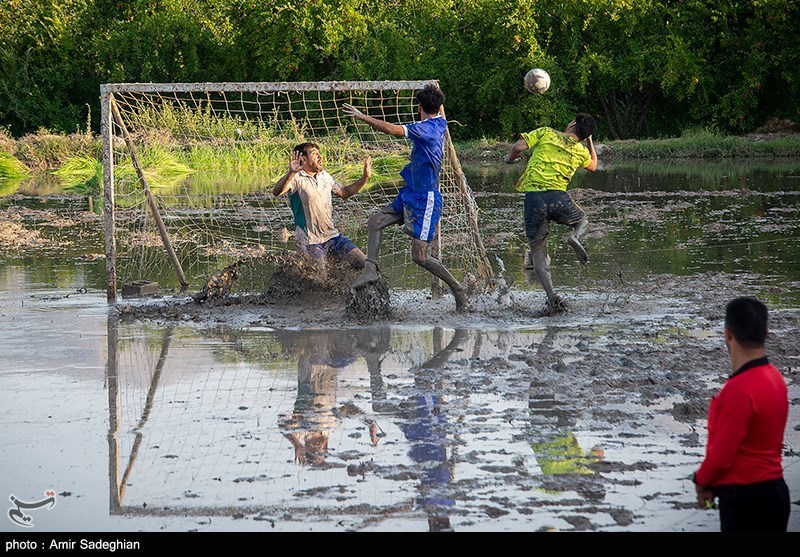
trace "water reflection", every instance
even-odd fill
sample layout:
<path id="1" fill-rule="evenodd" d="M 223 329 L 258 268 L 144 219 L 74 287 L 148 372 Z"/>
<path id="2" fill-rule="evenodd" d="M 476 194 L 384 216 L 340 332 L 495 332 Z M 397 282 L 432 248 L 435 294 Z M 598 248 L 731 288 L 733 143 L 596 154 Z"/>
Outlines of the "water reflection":
<path id="1" fill-rule="evenodd" d="M 433 329 L 434 353 L 431 358 L 413 369 L 415 393 L 410 395 L 401 405 L 401 429 L 410 443 L 409 454 L 413 462 L 419 466 L 420 483 L 417 504 L 427 514 L 429 531 L 452 531 L 449 514 L 456 502 L 450 491 L 450 485 L 454 478 L 455 463 L 448 457 L 449 440 L 448 436 L 454 434 L 448 424 L 446 391 L 437 370 L 459 351 L 468 338 L 467 330 L 455 329 L 451 341 L 442 348 L 443 330 L 439 328 Z"/>
<path id="2" fill-rule="evenodd" d="M 339 408 L 337 393 L 340 371 L 355 363 L 359 355 L 366 361 L 371 380 L 380 380 L 380 358 L 390 347 L 388 341 L 389 329 L 376 331 L 355 330 L 311 331 L 287 330 L 276 331 L 275 335 L 284 351 L 297 359 L 297 395 L 292 412 L 279 418 L 280 429 L 294 448 L 296 461 L 300 464 L 322 464 L 327 455 L 329 438 L 340 423 L 340 414 L 347 409 L 346 405 Z M 376 447 L 380 434 L 380 428 L 375 420 L 368 422 L 371 444 Z"/>
<path id="3" fill-rule="evenodd" d="M 583 448 L 575 434 L 579 417 L 570 401 L 559 400 L 553 388 L 545 379 L 549 375 L 546 370 L 547 366 L 565 367 L 563 360 L 553 354 L 557 335 L 555 329 L 549 329 L 537 347 L 535 362 L 531 369 L 530 395 L 529 399 L 531 448 L 534 452 L 543 477 L 543 489 L 559 492 L 574 490 L 588 501 L 602 501 L 605 497 L 605 488 L 595 465 L 604 459 L 604 452 L 601 446 L 591 447 L 588 451 Z"/>
<path id="4" fill-rule="evenodd" d="M 287 330 L 197 329 L 187 326 L 124 321 L 112 316 L 108 323 L 109 478 L 111 513 L 125 515 L 169 514 L 224 515 L 234 513 L 264 517 L 284 512 L 316 514 L 323 510 L 364 515 L 359 528 L 375 527 L 380 521 L 425 519 L 428 531 L 455 531 L 452 518 L 480 514 L 485 490 L 504 483 L 494 461 L 515 453 L 521 459 L 536 458 L 541 475 L 584 475 L 587 455 L 575 455 L 576 400 L 564 406 L 568 421 L 547 425 L 540 421 L 558 410 L 541 406 L 547 399 L 534 378 L 550 375 L 548 369 L 517 369 L 506 357 L 512 347 L 541 344 L 540 357 L 548 363 L 547 349 L 555 343 L 561 350 L 575 342 L 568 333 L 556 331 L 479 331 L 475 330 L 366 328 L 339 330 Z M 544 483 L 549 494 L 573 489 L 574 482 Z M 508 427 L 506 412 L 531 425 L 523 430 Z M 585 498 L 599 491 L 583 481 L 577 489 Z M 486 375 L 486 366 L 502 361 L 505 372 Z M 570 447 L 556 446 L 563 435 L 572 436 Z M 485 460 L 485 470 L 473 466 L 474 459 Z M 498 389 L 495 380 L 508 382 L 503 390 Z M 496 445 L 505 449 L 494 455 Z"/>

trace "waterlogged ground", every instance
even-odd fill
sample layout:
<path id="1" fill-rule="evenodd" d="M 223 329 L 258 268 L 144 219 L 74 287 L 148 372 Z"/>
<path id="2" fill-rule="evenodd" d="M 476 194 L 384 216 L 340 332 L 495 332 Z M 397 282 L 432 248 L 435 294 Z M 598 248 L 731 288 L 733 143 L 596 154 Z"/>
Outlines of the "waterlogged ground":
<path id="1" fill-rule="evenodd" d="M 608 169 L 584 179 L 576 192 L 594 225 L 586 243 L 592 261 L 583 269 L 560 243 L 552 247 L 554 283 L 570 305 L 569 313 L 545 317 L 539 284 L 522 268 L 521 243 L 513 223 L 520 208 L 512 190 L 514 176 L 476 169 L 469 176 L 481 207 L 487 248 L 503 261 L 508 288 L 473 295 L 468 312 L 457 315 L 450 295 L 432 299 L 427 291 L 391 285 L 392 316 L 368 324 L 344 318 L 344 296 L 315 292 L 267 297 L 255 303 L 199 304 L 174 291 L 109 307 L 105 302 L 103 261 L 65 249 L 6 255 L 0 270 L 0 313 L 6 326 L 0 350 L 0 388 L 6 395 L 0 413 L 3 440 L 1 492 L 27 502 L 45 500 L 45 491 L 55 491 L 56 505 L 26 510 L 33 531 L 242 531 L 671 532 L 718 531 L 717 513 L 695 509 L 691 475 L 703 457 L 706 404 L 730 371 L 722 337 L 723 304 L 736 295 L 757 295 L 771 306 L 769 357 L 786 375 L 791 403 L 783 463 L 793 502 L 790 530 L 800 532 L 800 305 L 797 268 L 798 194 L 790 168 L 762 187 L 752 169 L 715 170 L 711 177 Z M 18 202 L 6 207 L 27 230 L 53 230 L 41 212 L 32 220 Z M 90 231 L 72 216 L 70 246 L 91 245 Z M 744 176 L 748 191 L 723 185 L 720 175 Z M 17 533 L 23 528 L 5 516 L 0 531 Z"/>
<path id="2" fill-rule="evenodd" d="M 101 294 L 51 290 L 30 295 L 18 289 L 23 275 L 12 269 L 3 272 L 3 319 L 9 326 L 3 351 L 2 388 L 11 395 L 4 406 L 4 491 L 36 501 L 47 488 L 59 493 L 56 507 L 29 512 L 37 528 L 49 530 L 133 531 L 137 530 L 394 531 L 716 531 L 717 515 L 694 509 L 690 475 L 702 458 L 706 403 L 728 372 L 720 327 L 722 301 L 743 288 L 739 281 L 717 273 L 690 280 L 660 276 L 657 295 L 641 293 L 644 284 L 615 289 L 614 295 L 572 292 L 573 311 L 556 317 L 536 317 L 529 294 L 520 293 L 504 306 L 489 298 L 471 315 L 455 315 L 446 298 L 423 305 L 416 291 L 397 293 L 392 301 L 408 308 L 394 323 L 360 327 L 342 322 L 335 304 L 300 303 L 297 313 L 310 319 L 302 326 L 271 305 L 204 308 L 167 300 L 168 310 L 143 318 L 134 311 L 107 311 Z M 796 502 L 800 487 L 799 311 L 773 311 L 770 357 L 786 374 L 792 402 L 785 452 L 786 476 Z M 430 305 L 428 324 L 416 318 L 416 311 Z M 791 528 L 798 530 L 798 513 L 793 511 Z"/>

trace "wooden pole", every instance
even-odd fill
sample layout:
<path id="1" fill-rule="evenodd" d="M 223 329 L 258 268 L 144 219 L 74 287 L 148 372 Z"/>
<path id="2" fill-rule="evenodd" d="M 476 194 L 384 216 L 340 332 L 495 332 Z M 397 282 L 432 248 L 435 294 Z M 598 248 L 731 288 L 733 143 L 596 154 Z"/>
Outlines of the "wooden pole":
<path id="1" fill-rule="evenodd" d="M 160 235 L 164 246 L 177 273 L 181 286 L 185 288 L 188 283 L 180 263 L 171 243 L 165 226 L 161 217 L 154 197 L 151 192 L 146 178 L 140 165 L 134 144 L 122 119 L 113 97 L 110 97 L 110 105 L 114 118 L 121 130 L 129 151 L 133 165 L 135 169 Z"/>
<path id="2" fill-rule="evenodd" d="M 106 264 L 107 290 L 107 302 L 112 303 L 116 302 L 116 288 L 117 284 L 116 263 L 115 219 L 114 180 L 113 169 L 114 165 L 112 132 L 113 128 L 110 107 L 111 94 L 104 91 L 101 96 L 101 140 L 102 144 L 104 199 L 103 218 Z"/>

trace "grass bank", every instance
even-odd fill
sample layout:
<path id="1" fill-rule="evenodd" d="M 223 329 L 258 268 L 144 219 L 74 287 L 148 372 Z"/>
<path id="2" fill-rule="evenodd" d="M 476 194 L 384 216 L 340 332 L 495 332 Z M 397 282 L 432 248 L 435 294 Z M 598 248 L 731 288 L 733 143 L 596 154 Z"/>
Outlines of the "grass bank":
<path id="1" fill-rule="evenodd" d="M 596 140 L 599 158 L 607 160 L 666 159 L 684 158 L 689 159 L 766 158 L 800 157 L 800 132 L 780 132 L 756 133 L 745 136 L 724 136 L 708 130 L 692 130 L 674 138 L 614 141 Z M 100 137 L 89 133 L 60 134 L 44 130 L 16 139 L 0 129 L 0 154 L 3 158 L 3 173 L 0 178 L 19 178 L 26 173 L 49 172 L 60 169 L 71 159 L 82 157 L 100 158 Z M 262 172 L 266 168 L 283 168 L 286 163 L 286 154 L 296 139 L 277 141 L 273 138 L 267 145 L 256 143 L 234 149 L 221 149 L 217 146 L 178 151 L 176 155 L 181 162 L 190 166 L 211 169 L 242 171 L 242 166 L 253 172 Z M 509 150 L 512 142 L 490 139 L 456 142 L 456 149 L 461 162 L 480 162 L 499 161 Z M 360 153 L 354 158 L 353 144 L 341 145 L 335 140 L 332 145 L 323 147 L 329 166 L 345 167 L 348 177 L 360 174 Z M 376 173 L 388 176 L 403 167 L 396 154 L 376 159 Z"/>
<path id="2" fill-rule="evenodd" d="M 760 158 L 800 157 L 800 133 L 785 132 L 756 133 L 745 136 L 724 136 L 708 130 L 685 131 L 680 137 L 660 139 L 610 141 L 598 140 L 595 143 L 599 158 L 607 160 L 659 159 L 683 158 L 688 159 Z M 455 144 L 461 162 L 500 161 L 511 147 L 511 142 L 485 139 Z"/>

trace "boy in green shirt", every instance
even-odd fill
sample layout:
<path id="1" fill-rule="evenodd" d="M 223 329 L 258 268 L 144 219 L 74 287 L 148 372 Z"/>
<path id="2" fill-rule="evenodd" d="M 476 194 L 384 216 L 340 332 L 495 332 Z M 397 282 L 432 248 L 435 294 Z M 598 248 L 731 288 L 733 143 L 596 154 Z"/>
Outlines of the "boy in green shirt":
<path id="1" fill-rule="evenodd" d="M 596 121 L 591 115 L 579 112 L 562 133 L 549 127 L 541 127 L 529 133 L 523 133 L 503 159 L 508 165 L 516 162 L 524 151 L 533 149 L 524 173 L 517 182 L 516 190 L 525 193 L 524 214 L 525 229 L 534 269 L 547 295 L 547 312 L 555 313 L 567 310 L 566 303 L 554 293 L 549 267 L 549 257 L 547 253 L 547 241 L 550 220 L 574 228 L 566 240 L 576 253 L 580 262 L 584 264 L 588 262 L 588 255 L 579 241 L 588 224 L 585 214 L 567 193 L 567 187 L 578 167 L 593 171 L 597 168 L 597 158 L 592 139 L 597 127 Z"/>

